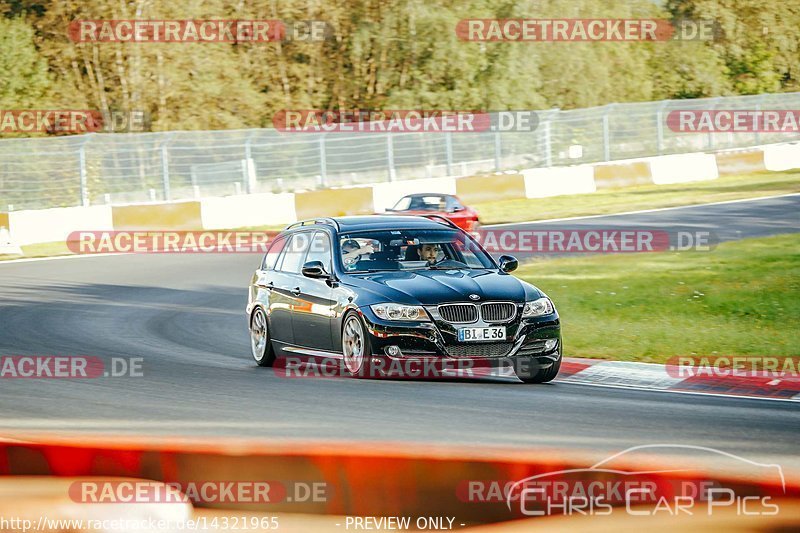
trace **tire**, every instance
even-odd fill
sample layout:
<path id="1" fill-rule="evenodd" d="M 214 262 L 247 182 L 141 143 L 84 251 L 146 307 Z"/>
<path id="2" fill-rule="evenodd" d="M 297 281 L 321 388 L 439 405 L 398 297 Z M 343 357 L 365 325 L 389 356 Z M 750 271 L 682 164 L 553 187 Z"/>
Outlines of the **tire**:
<path id="1" fill-rule="evenodd" d="M 369 363 L 369 358 L 371 354 L 371 348 L 366 330 L 360 317 L 356 312 L 350 311 L 344 317 L 342 329 L 342 352 L 343 356 L 342 365 L 344 373 L 352 377 L 364 377 L 365 371 Z"/>
<path id="2" fill-rule="evenodd" d="M 517 376 L 523 383 L 534 384 L 545 383 L 554 379 L 557 375 L 560 369 L 562 358 L 560 357 L 557 361 L 547 368 L 531 368 L 531 364 L 523 365 L 521 360 L 517 359 L 515 367 Z M 530 363 L 534 359 L 529 357 L 526 362 Z"/>
<path id="3" fill-rule="evenodd" d="M 275 361 L 275 352 L 271 342 L 268 327 L 268 323 L 265 311 L 260 307 L 256 307 L 251 316 L 250 323 L 251 354 L 258 366 L 265 367 L 272 367 Z"/>

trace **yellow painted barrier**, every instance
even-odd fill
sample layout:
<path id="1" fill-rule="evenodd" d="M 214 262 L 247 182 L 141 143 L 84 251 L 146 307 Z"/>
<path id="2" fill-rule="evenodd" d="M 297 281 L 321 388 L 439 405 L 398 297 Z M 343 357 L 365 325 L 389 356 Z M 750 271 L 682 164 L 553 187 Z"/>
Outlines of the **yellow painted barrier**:
<path id="1" fill-rule="evenodd" d="M 637 162 L 633 163 L 600 165 L 594 167 L 594 178 L 597 189 L 623 187 L 639 185 L 649 185 L 653 184 L 651 171 L 649 163 L 645 162 Z"/>
<path id="2" fill-rule="evenodd" d="M 295 194 L 295 208 L 298 220 L 324 216 L 339 216 L 365 214 L 374 214 L 373 195 L 372 187 L 354 187 L 356 188 L 328 189 L 315 191 L 299 192 Z"/>
<path id="3" fill-rule="evenodd" d="M 754 151 L 732 152 L 721 152 L 715 154 L 718 170 L 720 175 L 727 174 L 736 174 L 753 172 L 766 170 L 764 159 L 764 152 L 761 150 Z"/>
<path id="4" fill-rule="evenodd" d="M 136 229 L 155 230 L 164 229 L 187 230 L 202 229 L 201 208 L 200 201 L 184 202 L 122 206 L 113 206 L 112 211 L 113 226 L 115 230 L 132 230 Z"/>
<path id="5" fill-rule="evenodd" d="M 463 177 L 456 179 L 456 193 L 460 199 L 467 204 L 492 201 L 526 198 L 525 178 L 520 174 L 498 174 L 494 175 Z"/>

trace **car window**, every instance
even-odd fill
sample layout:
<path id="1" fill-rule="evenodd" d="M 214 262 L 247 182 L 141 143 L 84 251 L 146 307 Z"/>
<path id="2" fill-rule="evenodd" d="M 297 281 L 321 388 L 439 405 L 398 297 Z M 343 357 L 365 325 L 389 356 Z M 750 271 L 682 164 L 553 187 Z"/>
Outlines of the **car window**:
<path id="1" fill-rule="evenodd" d="M 488 255 L 472 237 L 461 231 L 448 229 L 401 229 L 389 230 L 360 231 L 342 235 L 340 243 L 342 264 L 345 271 L 352 273 L 394 270 L 445 269 L 481 269 L 494 268 L 494 264 Z"/>
<path id="2" fill-rule="evenodd" d="M 294 273 L 300 273 L 303 262 L 309 247 L 312 236 L 310 232 L 295 233 L 288 242 L 282 256 L 277 269 L 283 272 Z"/>
<path id="3" fill-rule="evenodd" d="M 342 263 L 347 271 L 355 270 L 355 266 L 358 261 L 369 260 L 373 255 L 382 251 L 382 246 L 379 240 L 368 238 L 351 238 L 345 235 L 340 242 L 340 247 Z"/>
<path id="4" fill-rule="evenodd" d="M 420 197 L 415 197 L 411 203 L 411 209 L 417 210 L 434 211 L 445 211 L 445 198 L 440 196 L 422 196 Z"/>
<path id="5" fill-rule="evenodd" d="M 330 240 L 324 232 L 319 231 L 314 234 L 304 263 L 315 261 L 321 261 L 327 273 L 332 273 L 332 257 Z"/>
<path id="6" fill-rule="evenodd" d="M 277 260 L 286 243 L 286 238 L 282 236 L 276 238 L 265 255 L 262 262 L 262 270 L 270 270 L 274 269 Z"/>
<path id="7" fill-rule="evenodd" d="M 408 196 L 403 198 L 397 203 L 393 209 L 396 211 L 414 210 L 427 211 L 445 211 L 446 200 L 444 196 L 438 195 L 425 195 L 423 196 Z"/>
<path id="8" fill-rule="evenodd" d="M 409 210 L 409 205 L 410 207 L 412 197 L 406 196 L 399 200 L 393 208 L 396 211 L 400 211 Z"/>

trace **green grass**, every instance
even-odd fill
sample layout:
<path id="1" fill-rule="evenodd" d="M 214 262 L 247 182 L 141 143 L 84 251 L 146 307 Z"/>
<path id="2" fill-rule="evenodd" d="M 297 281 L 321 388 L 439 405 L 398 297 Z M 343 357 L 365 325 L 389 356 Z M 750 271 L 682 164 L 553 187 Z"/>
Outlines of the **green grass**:
<path id="1" fill-rule="evenodd" d="M 566 355 L 646 362 L 663 362 L 674 355 L 800 355 L 800 234 L 780 236 L 723 243 L 711 252 L 671 252 L 625 255 L 611 255 L 543 260 L 522 266 L 516 274 L 544 290 L 555 302 L 561 316 Z"/>
<path id="2" fill-rule="evenodd" d="M 24 258 L 45 257 L 65 255 L 72 255 L 65 242 L 52 242 L 48 243 L 40 243 L 22 246 L 23 255 L 0 255 L 0 260 L 4 260 Z"/>
<path id="3" fill-rule="evenodd" d="M 796 171 L 766 172 L 722 177 L 714 180 L 672 185 L 651 185 L 618 189 L 607 189 L 591 194 L 561 196 L 543 199 L 508 200 L 474 204 L 480 215 L 482 224 L 489 224 L 604 214 L 723 201 L 800 192 L 800 172 Z"/>

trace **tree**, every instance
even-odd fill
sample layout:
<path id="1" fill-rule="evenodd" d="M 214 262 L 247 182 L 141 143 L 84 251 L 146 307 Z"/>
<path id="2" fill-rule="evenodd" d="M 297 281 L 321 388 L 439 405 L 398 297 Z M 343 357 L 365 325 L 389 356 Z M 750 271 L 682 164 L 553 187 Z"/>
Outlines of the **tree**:
<path id="1" fill-rule="evenodd" d="M 0 70 L 3 74 L 0 78 L 0 108 L 8 109 L 29 108 L 40 106 L 48 98 L 53 85 L 52 77 L 49 72 L 47 61 L 41 56 L 34 43 L 34 30 L 21 18 L 0 18 Z"/>

